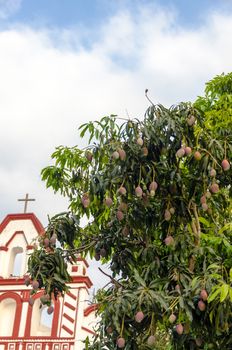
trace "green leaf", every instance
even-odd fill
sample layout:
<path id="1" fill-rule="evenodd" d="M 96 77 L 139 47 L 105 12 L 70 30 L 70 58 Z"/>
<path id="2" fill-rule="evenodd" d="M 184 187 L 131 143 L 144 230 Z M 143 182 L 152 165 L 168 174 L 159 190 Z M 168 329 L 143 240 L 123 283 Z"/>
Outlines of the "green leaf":
<path id="1" fill-rule="evenodd" d="M 213 322 L 214 310 L 212 310 L 209 315 L 210 320 L 211 324 Z"/>
<path id="2" fill-rule="evenodd" d="M 134 273 L 134 277 L 135 279 L 138 283 L 139 284 L 143 286 L 144 287 L 146 287 L 146 283 L 145 282 L 140 276 L 137 270 L 135 268 Z"/>
<path id="3" fill-rule="evenodd" d="M 70 216 L 52 219 L 44 235 L 49 238 L 55 233 L 62 248 L 52 246 L 47 249 L 43 237 L 38 238 L 38 253 L 34 252 L 29 260 L 29 272 L 32 277 L 43 281 L 43 286 L 51 293 L 58 290 L 64 292 L 69 279 L 66 262 L 72 262 L 79 254 L 84 257 L 89 254 L 104 262 L 110 262 L 111 276 L 107 287 L 98 291 L 96 297 L 100 318 L 96 331 L 96 341 L 88 345 L 90 350 L 115 349 L 118 337 L 123 336 L 126 341 L 125 350 L 136 349 L 148 349 L 147 340 L 150 334 L 157 335 L 156 350 L 197 348 L 193 337 L 203 336 L 205 349 L 211 341 L 219 349 L 229 348 L 230 334 L 230 317 L 232 310 L 232 291 L 228 284 L 232 282 L 231 259 L 231 207 L 231 171 L 223 171 L 221 163 L 225 157 L 231 163 L 232 145 L 232 73 L 214 78 L 207 86 L 207 93 L 193 104 L 184 102 L 166 109 L 163 105 L 150 105 L 144 117 L 125 122 L 115 116 L 105 116 L 101 120 L 84 124 L 79 128 L 79 136 L 92 140 L 85 150 L 91 150 L 91 161 L 86 158 L 86 152 L 76 147 L 58 146 L 52 156 L 52 166 L 42 170 L 42 177 L 48 187 L 60 192 L 69 200 Z M 163 311 L 169 307 L 177 317 L 177 321 L 190 326 L 189 333 L 179 337 L 173 330 L 173 325 L 167 322 L 168 315 Z M 207 312 L 201 313 L 195 309 L 202 288 L 209 293 Z M 80 220 L 84 219 L 86 226 L 81 228 L 70 220 L 75 213 Z M 139 325 L 133 318 L 138 310 L 144 311 L 145 318 Z M 208 191 L 213 183 L 218 183 L 221 190 L 210 195 Z M 111 155 L 122 148 L 126 154 L 126 160 Z M 182 147 L 190 147 L 183 157 L 177 157 L 177 151 Z M 134 190 L 138 185 L 142 188 L 142 196 L 138 198 Z M 154 181 L 158 182 L 157 190 L 152 194 L 150 185 Z M 209 210 L 204 211 L 201 203 L 205 196 Z M 123 208 L 124 220 L 118 220 L 119 207 Z M 112 197 L 112 204 L 109 208 L 104 202 L 107 197 Z M 201 152 L 201 159 L 196 161 L 194 154 L 197 149 Z M 117 191 L 121 186 L 126 188 L 126 194 L 122 195 Z M 114 331 L 109 335 L 106 329 L 109 324 Z M 142 148 L 136 141 L 142 137 Z M 175 244 L 169 245 L 170 234 Z M 216 172 L 216 177 L 210 172 L 213 167 Z M 89 205 L 85 206 L 85 196 Z M 201 230 L 201 240 L 197 235 Z M 165 211 L 171 211 L 167 217 Z M 62 258 L 58 259 L 57 252 Z"/>
<path id="4" fill-rule="evenodd" d="M 219 270 L 220 268 L 220 266 L 214 263 L 212 263 L 212 264 L 208 266 L 207 270 L 216 269 L 214 270 Z"/>
<path id="5" fill-rule="evenodd" d="M 199 276 L 195 276 L 197 277 L 194 277 L 191 283 L 192 288 L 195 289 L 195 288 L 199 282 Z"/>
<path id="6" fill-rule="evenodd" d="M 223 284 L 221 288 L 220 302 L 223 302 L 226 298 L 228 294 L 229 290 L 229 285 L 227 284 Z"/>
<path id="7" fill-rule="evenodd" d="M 62 279 L 59 275 L 55 273 L 54 275 L 54 279 L 59 282 L 62 283 L 62 284 L 66 282 L 66 281 Z"/>
<path id="8" fill-rule="evenodd" d="M 222 227 L 218 232 L 220 234 L 221 234 L 225 231 L 228 230 L 232 230 L 232 223 L 228 223 Z"/>
<path id="9" fill-rule="evenodd" d="M 229 290 L 229 294 L 231 302 L 232 302 L 232 288 L 230 286 Z"/>
<path id="10" fill-rule="evenodd" d="M 218 295 L 220 294 L 221 290 L 222 289 L 218 286 L 216 290 L 211 294 L 209 296 L 207 300 L 208 302 L 209 303 L 215 300 Z"/>
<path id="11" fill-rule="evenodd" d="M 209 227 L 210 227 L 210 222 L 203 217 L 199 217 L 199 220 L 204 226 Z"/>

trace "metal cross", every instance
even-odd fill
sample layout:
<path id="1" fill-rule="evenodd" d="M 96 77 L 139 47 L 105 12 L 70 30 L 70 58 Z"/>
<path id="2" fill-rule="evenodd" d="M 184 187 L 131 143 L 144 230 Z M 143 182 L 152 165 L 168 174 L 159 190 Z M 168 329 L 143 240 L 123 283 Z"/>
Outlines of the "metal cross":
<path id="1" fill-rule="evenodd" d="M 18 201 L 24 201 L 25 202 L 24 207 L 24 213 L 28 212 L 27 211 L 27 205 L 29 201 L 35 201 L 35 199 L 29 199 L 29 196 L 27 192 L 25 199 L 18 199 Z"/>

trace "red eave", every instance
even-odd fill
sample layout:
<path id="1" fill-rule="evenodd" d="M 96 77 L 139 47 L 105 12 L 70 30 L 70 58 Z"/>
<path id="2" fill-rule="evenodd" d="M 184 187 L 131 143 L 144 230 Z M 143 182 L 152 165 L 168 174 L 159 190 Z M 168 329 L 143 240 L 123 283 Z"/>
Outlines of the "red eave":
<path id="1" fill-rule="evenodd" d="M 89 306 L 84 310 L 84 317 L 87 317 L 90 313 L 95 312 L 98 308 L 98 304 L 94 304 Z"/>
<path id="2" fill-rule="evenodd" d="M 4 219 L 0 225 L 0 234 L 3 231 L 10 221 L 21 220 L 31 220 L 35 228 L 39 235 L 41 235 L 45 232 L 44 228 L 38 218 L 32 213 L 21 213 L 19 214 L 8 214 Z"/>
<path id="3" fill-rule="evenodd" d="M 89 288 L 91 288 L 93 284 L 92 283 L 92 282 L 88 276 L 72 276 L 71 284 L 72 283 L 82 283 L 87 284 L 85 285 Z"/>

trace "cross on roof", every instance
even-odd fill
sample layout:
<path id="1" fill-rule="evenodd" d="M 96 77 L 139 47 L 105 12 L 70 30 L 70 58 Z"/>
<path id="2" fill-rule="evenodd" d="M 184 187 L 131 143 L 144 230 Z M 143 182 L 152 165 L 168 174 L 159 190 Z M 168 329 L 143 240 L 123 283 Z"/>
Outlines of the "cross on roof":
<path id="1" fill-rule="evenodd" d="M 27 211 L 27 205 L 29 201 L 35 201 L 35 199 L 29 199 L 29 196 L 27 192 L 25 199 L 18 199 L 18 201 L 24 201 L 25 202 L 24 207 L 24 213 L 28 212 Z"/>

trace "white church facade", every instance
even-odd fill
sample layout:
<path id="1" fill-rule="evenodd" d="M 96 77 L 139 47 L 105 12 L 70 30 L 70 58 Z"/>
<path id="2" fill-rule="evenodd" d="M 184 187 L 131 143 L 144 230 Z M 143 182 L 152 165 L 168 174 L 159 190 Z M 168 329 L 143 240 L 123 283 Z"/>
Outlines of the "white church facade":
<path id="1" fill-rule="evenodd" d="M 38 292 L 34 297 L 35 301 L 33 306 L 29 305 L 29 300 L 31 287 L 24 284 L 24 276 L 27 270 L 27 262 L 30 252 L 34 249 L 33 240 L 39 235 L 43 234 L 44 228 L 36 216 L 32 213 L 24 213 L 22 214 L 13 214 L 7 215 L 0 225 L 0 350 L 81 350 L 85 347 L 82 341 L 88 336 L 92 338 L 94 334 L 94 327 L 96 323 L 96 318 L 95 313 L 96 309 L 96 305 L 89 305 L 89 290 L 93 284 L 87 274 L 88 262 L 84 259 L 78 259 L 76 263 L 68 267 L 72 280 L 69 284 L 70 291 L 65 294 L 64 298 L 60 297 L 57 301 L 53 300 L 54 306 L 54 311 L 52 315 L 47 316 L 46 308 L 41 307 L 40 298 L 44 291 Z"/>

